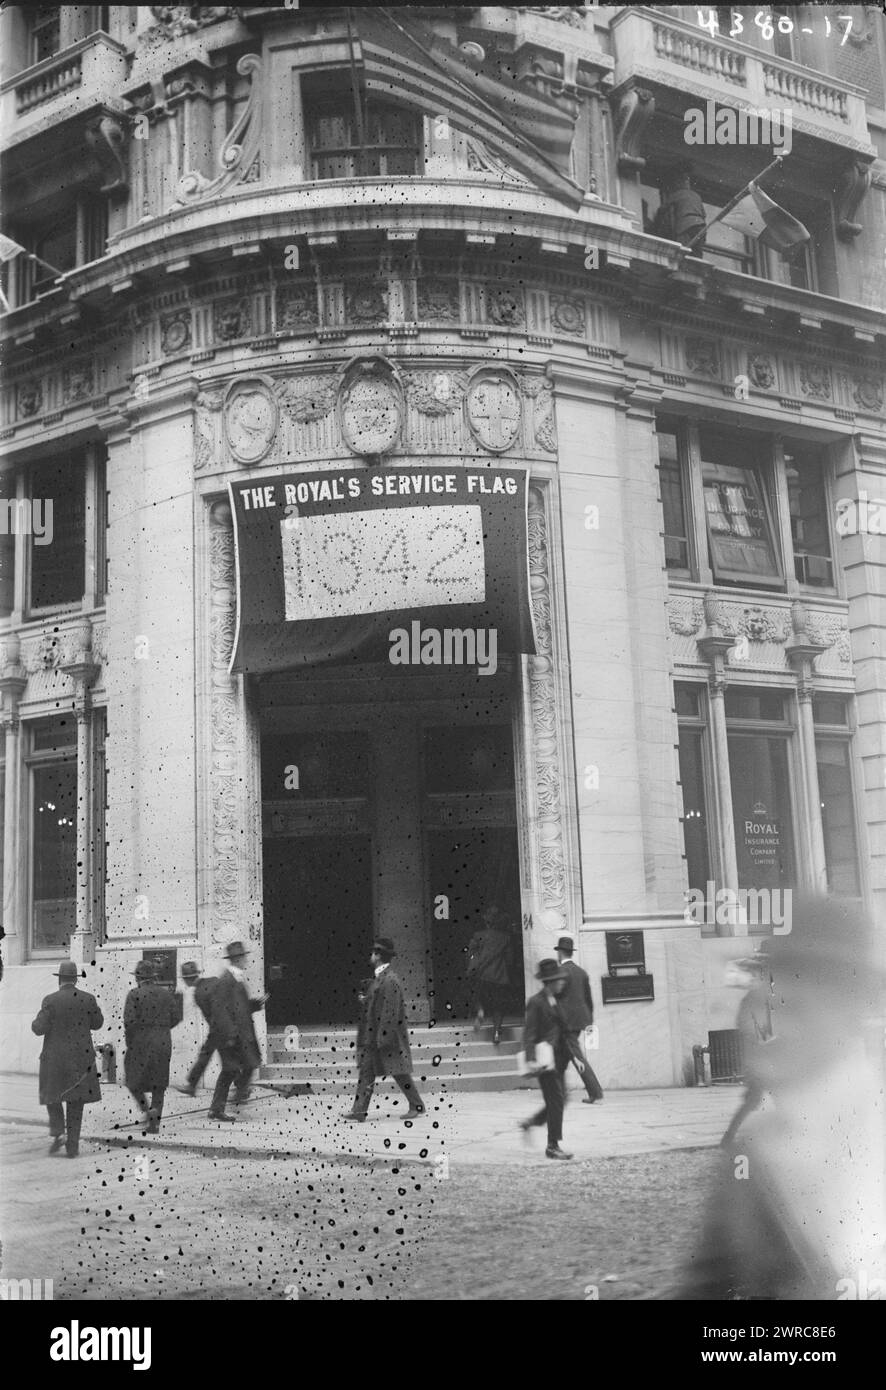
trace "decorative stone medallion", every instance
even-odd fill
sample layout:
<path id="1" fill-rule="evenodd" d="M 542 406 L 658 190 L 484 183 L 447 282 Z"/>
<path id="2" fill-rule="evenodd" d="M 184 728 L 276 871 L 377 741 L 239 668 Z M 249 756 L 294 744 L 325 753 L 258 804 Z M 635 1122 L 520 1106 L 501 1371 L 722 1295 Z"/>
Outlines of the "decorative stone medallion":
<path id="1" fill-rule="evenodd" d="M 829 369 L 823 364 L 807 362 L 800 362 L 799 372 L 801 388 L 804 394 L 814 399 L 827 400 L 831 398 L 831 383 Z"/>
<path id="2" fill-rule="evenodd" d="M 716 378 L 720 376 L 720 362 L 718 345 L 715 340 L 702 337 L 687 337 L 685 344 L 685 353 L 687 369 L 695 374 Z"/>
<path id="3" fill-rule="evenodd" d="M 766 354 L 754 354 L 749 357 L 748 364 L 748 373 L 754 385 L 760 390 L 770 390 L 776 385 L 775 371 L 772 361 Z"/>
<path id="4" fill-rule="evenodd" d="M 191 339 L 191 324 L 189 311 L 179 311 L 165 316 L 161 322 L 161 344 L 164 354 L 172 354 L 183 350 L 189 346 Z"/>
<path id="5" fill-rule="evenodd" d="M 458 281 L 453 280 L 432 279 L 419 281 L 417 287 L 418 317 L 421 321 L 440 321 L 449 322 L 458 319 L 460 310 Z"/>
<path id="6" fill-rule="evenodd" d="M 518 327 L 524 323 L 523 295 L 521 288 L 514 286 L 496 286 L 487 286 L 487 310 L 490 321 L 498 326 L 507 327 Z"/>
<path id="7" fill-rule="evenodd" d="M 249 378 L 234 383 L 228 393 L 224 408 L 224 423 L 227 442 L 233 456 L 240 462 L 246 464 L 256 463 L 266 455 L 276 437 L 279 415 L 277 400 L 270 385 L 261 378 Z"/>
<path id="8" fill-rule="evenodd" d="M 562 332 L 572 335 L 582 336 L 585 331 L 585 312 L 583 302 L 573 299 L 552 297 L 551 304 L 551 315 L 554 325 Z"/>
<path id="9" fill-rule="evenodd" d="M 881 381 L 871 374 L 861 374 L 854 377 L 853 396 L 857 405 L 866 410 L 873 411 L 880 411 L 883 406 L 883 386 Z"/>
<path id="10" fill-rule="evenodd" d="M 402 393 L 389 362 L 382 358 L 360 358 L 346 369 L 339 395 L 339 415 L 343 441 L 353 453 L 363 457 L 386 454 L 395 446 L 400 436 L 404 415 Z"/>
<path id="11" fill-rule="evenodd" d="M 466 394 L 466 409 L 468 424 L 473 435 L 484 448 L 493 452 L 503 452 L 513 445 L 519 434 L 521 422 L 521 404 L 519 391 L 516 381 L 510 373 L 502 370 L 484 369 L 472 381 Z"/>
<path id="12" fill-rule="evenodd" d="M 19 383 L 17 390 L 17 414 L 19 418 L 29 418 L 37 414 L 42 407 L 42 387 L 39 380 L 29 380 Z"/>

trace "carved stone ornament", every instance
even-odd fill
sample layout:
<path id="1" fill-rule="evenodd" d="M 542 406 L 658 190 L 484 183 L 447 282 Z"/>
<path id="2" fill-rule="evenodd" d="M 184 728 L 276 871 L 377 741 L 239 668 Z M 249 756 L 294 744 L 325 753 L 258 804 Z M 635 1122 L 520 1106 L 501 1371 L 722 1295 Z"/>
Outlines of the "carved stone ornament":
<path id="1" fill-rule="evenodd" d="M 126 129 L 122 121 L 110 115 L 105 114 L 87 126 L 85 132 L 86 140 L 101 168 L 104 178 L 100 188 L 101 193 L 122 196 L 128 191 L 127 142 Z"/>
<path id="2" fill-rule="evenodd" d="M 618 167 L 624 171 L 643 170 L 646 162 L 641 152 L 643 134 L 655 110 L 655 97 L 649 90 L 638 88 L 629 88 L 619 100 L 615 124 L 615 133 Z"/>
<path id="3" fill-rule="evenodd" d="M 89 364 L 80 364 L 66 369 L 63 373 L 63 399 L 66 403 L 71 404 L 89 399 L 93 392 L 92 371 Z"/>
<path id="4" fill-rule="evenodd" d="M 190 346 L 191 338 L 191 319 L 190 310 L 182 309 L 163 316 L 161 320 L 161 343 L 162 351 L 167 355 L 177 353 L 184 350 Z"/>
<path id="5" fill-rule="evenodd" d="M 362 457 L 373 457 L 391 452 L 399 440 L 404 418 L 404 407 L 402 389 L 390 364 L 382 357 L 367 357 L 358 359 L 350 364 L 343 375 L 338 402 L 340 425 L 344 442 L 352 452 Z"/>
<path id="6" fill-rule="evenodd" d="M 523 394 L 533 401 L 533 434 L 535 441 L 540 447 L 549 452 L 557 452 L 557 443 L 553 405 L 553 385 L 545 376 L 523 376 L 521 383 Z"/>
<path id="7" fill-rule="evenodd" d="M 817 363 L 801 362 L 799 368 L 799 374 L 801 389 L 805 395 L 814 399 L 825 400 L 831 399 L 832 392 L 830 372 L 826 365 Z"/>
<path id="8" fill-rule="evenodd" d="M 764 354 L 752 354 L 748 360 L 748 373 L 752 382 L 760 390 L 772 390 L 776 384 L 776 377 L 775 368 L 771 358 Z"/>
<path id="9" fill-rule="evenodd" d="M 692 636 L 701 628 L 704 618 L 703 603 L 699 600 L 680 597 L 670 597 L 667 603 L 669 629 L 677 635 L 686 636 Z"/>
<path id="10" fill-rule="evenodd" d="M 514 375 L 505 369 L 483 368 L 471 381 L 466 396 L 466 410 L 468 425 L 475 439 L 487 450 L 498 453 L 503 452 L 512 446 L 518 437 L 521 425 L 521 403 L 519 389 Z"/>
<path id="11" fill-rule="evenodd" d="M 534 14 L 554 22 L 564 23 L 577 28 L 583 28 L 585 23 L 585 11 L 584 6 L 553 6 L 549 7 L 513 7 L 517 13 L 523 13 Z"/>
<path id="12" fill-rule="evenodd" d="M 216 455 L 216 417 L 222 406 L 224 398 L 224 391 L 220 389 L 202 391 L 198 396 L 196 402 L 195 445 L 195 471 L 202 471 L 221 464 Z"/>
<path id="13" fill-rule="evenodd" d="M 258 155 L 261 136 L 261 58 L 255 53 L 242 56 L 237 64 L 237 72 L 242 76 L 250 76 L 250 92 L 244 108 L 222 145 L 218 158 L 219 174 L 213 179 L 208 179 L 198 172 L 189 172 L 180 179 L 177 199 L 171 206 L 171 210 L 188 206 L 220 196 L 234 185 L 242 181 L 252 167 Z"/>
<path id="14" fill-rule="evenodd" d="M 297 422 L 304 423 L 320 419 L 331 411 L 335 403 L 335 385 L 332 377 L 312 376 L 303 376 L 277 383 L 277 394 L 282 408 Z"/>
<path id="15" fill-rule="evenodd" d="M 859 160 L 852 160 L 845 168 L 838 182 L 835 192 L 835 208 L 837 223 L 837 233 L 840 240 L 851 241 L 863 231 L 863 224 L 856 220 L 856 215 L 872 184 L 872 165 Z"/>
<path id="16" fill-rule="evenodd" d="M 220 301 L 215 304 L 213 310 L 214 331 L 215 339 L 220 342 L 234 341 L 251 335 L 251 306 L 249 300 L 245 299 Z"/>
<path id="17" fill-rule="evenodd" d="M 359 282 L 347 287 L 347 321 L 355 324 L 376 323 L 384 321 L 387 316 L 387 295 L 378 284 L 371 282 Z"/>
<path id="18" fill-rule="evenodd" d="M 148 41 L 159 37 L 167 39 L 179 38 L 238 14 L 238 7 L 222 6 L 215 7 L 178 5 L 176 6 L 149 6 L 150 12 L 156 22 L 143 33 L 143 40 Z"/>
<path id="19" fill-rule="evenodd" d="M 261 460 L 268 452 L 275 439 L 279 420 L 279 411 L 276 397 L 271 386 L 265 379 L 256 377 L 237 381 L 229 388 L 224 407 L 224 420 L 225 434 L 231 453 L 241 463 L 252 464 Z"/>
<path id="20" fill-rule="evenodd" d="M 720 377 L 720 361 L 718 344 L 715 340 L 702 337 L 687 337 L 685 344 L 685 354 L 687 369 L 695 374 L 715 378 Z"/>
<path id="21" fill-rule="evenodd" d="M 578 299 L 551 296 L 551 317 L 553 325 L 562 332 L 570 335 L 584 336 L 586 328 L 585 311 L 584 303 Z"/>
<path id="22" fill-rule="evenodd" d="M 456 321 L 460 314 L 460 299 L 458 282 L 454 280 L 432 279 L 419 281 L 417 288 L 417 313 L 420 321 L 438 321 L 449 322 Z"/>
<path id="23" fill-rule="evenodd" d="M 849 633 L 845 620 L 838 617 L 825 617 L 811 614 L 806 621 L 806 633 L 813 643 L 817 643 L 825 649 L 834 648 L 841 664 L 849 665 L 851 661 L 851 649 Z"/>
<path id="24" fill-rule="evenodd" d="M 516 286 L 504 286 L 496 285 L 487 287 L 486 297 L 488 318 L 494 324 L 501 327 L 520 327 L 525 321 L 522 289 Z"/>
<path id="25" fill-rule="evenodd" d="M 883 382 L 872 374 L 862 374 L 854 377 L 853 384 L 853 397 L 857 405 L 868 411 L 881 411 L 883 407 Z"/>
<path id="26" fill-rule="evenodd" d="M 43 402 L 42 386 L 39 380 L 33 379 L 18 384 L 16 392 L 16 411 L 18 418 L 29 418 L 39 413 Z"/>
<path id="27" fill-rule="evenodd" d="M 304 284 L 279 291 L 277 305 L 277 328 L 282 331 L 287 331 L 315 327 L 317 322 L 317 295 L 315 287 L 311 284 Z"/>
<path id="28" fill-rule="evenodd" d="M 736 635 L 746 634 L 750 641 L 761 643 L 784 643 L 793 629 L 789 614 L 782 609 L 772 608 L 752 607 L 743 609 L 742 617 L 730 625 Z"/>
<path id="29" fill-rule="evenodd" d="M 460 408 L 467 389 L 467 377 L 465 373 L 446 370 L 408 373 L 403 377 L 407 400 L 424 415 L 439 416 L 451 413 Z"/>

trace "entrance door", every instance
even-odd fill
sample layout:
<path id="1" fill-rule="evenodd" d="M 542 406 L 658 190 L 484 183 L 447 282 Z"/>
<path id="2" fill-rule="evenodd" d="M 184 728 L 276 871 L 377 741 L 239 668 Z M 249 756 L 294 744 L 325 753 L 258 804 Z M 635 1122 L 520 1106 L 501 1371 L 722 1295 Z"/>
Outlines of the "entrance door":
<path id="1" fill-rule="evenodd" d="M 355 1024 L 357 1017 L 357 992 L 360 981 L 371 974 L 369 960 L 373 930 L 371 838 L 364 834 L 267 838 L 263 847 L 265 962 L 270 998 L 265 1010 L 271 1025 Z"/>
<path id="2" fill-rule="evenodd" d="M 448 900 L 448 919 L 432 918 L 433 1013 L 437 1019 L 470 1017 L 475 1007 L 473 987 L 467 976 L 468 945 L 473 934 L 483 926 L 482 910 L 496 903 L 514 939 L 509 965 L 511 981 L 507 1012 L 522 1015 L 524 995 L 517 833 L 513 827 L 446 829 L 434 828 L 427 831 L 429 880 L 433 901 L 444 895 Z"/>

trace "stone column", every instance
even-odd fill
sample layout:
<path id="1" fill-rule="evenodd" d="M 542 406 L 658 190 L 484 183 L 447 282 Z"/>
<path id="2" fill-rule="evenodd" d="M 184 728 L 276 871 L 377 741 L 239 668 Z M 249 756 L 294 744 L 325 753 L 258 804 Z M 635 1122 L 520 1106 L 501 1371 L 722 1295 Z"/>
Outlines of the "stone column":
<path id="1" fill-rule="evenodd" d="M 93 829 L 93 784 L 91 686 L 98 670 L 92 659 L 92 625 L 86 618 L 68 637 L 75 645 L 71 660 L 63 663 L 62 669 L 72 678 L 75 688 L 75 714 L 77 726 L 77 815 L 76 838 L 77 869 L 76 888 L 76 926 L 69 948 L 70 958 L 82 966 L 94 962 L 95 942 L 91 909 L 91 876 L 94 859 L 92 843 Z"/>
<path id="2" fill-rule="evenodd" d="M 728 684 L 725 669 L 726 654 L 734 644 L 734 639 L 723 632 L 719 624 L 719 603 L 715 594 L 707 593 L 704 600 L 705 626 L 696 643 L 711 668 L 708 680 L 709 701 L 717 832 L 717 855 L 720 881 L 716 887 L 737 890 L 739 886 L 731 789 L 725 707 L 725 691 Z M 747 930 L 739 921 L 739 914 L 735 911 L 726 935 L 745 935 Z"/>
<path id="3" fill-rule="evenodd" d="M 799 719 L 799 751 L 804 789 L 804 832 L 801 838 L 801 860 L 803 867 L 804 886 L 818 892 L 827 892 L 827 877 L 812 705 L 814 659 L 824 649 L 822 645 L 811 640 L 806 630 L 806 613 L 801 603 L 795 602 L 792 606 L 793 635 L 786 647 L 786 655 L 798 678 L 797 692 Z"/>
<path id="4" fill-rule="evenodd" d="M 11 633 L 5 640 L 0 679 L 0 693 L 3 707 L 0 717 L 5 739 L 4 826 L 4 866 L 2 890 L 2 922 L 5 932 L 5 961 L 10 965 L 24 964 L 27 953 L 21 868 L 19 861 L 22 843 L 21 832 L 22 809 L 20 792 L 22 776 L 20 723 L 18 713 L 18 703 L 27 681 L 26 673 L 19 663 L 20 643 L 17 633 Z"/>

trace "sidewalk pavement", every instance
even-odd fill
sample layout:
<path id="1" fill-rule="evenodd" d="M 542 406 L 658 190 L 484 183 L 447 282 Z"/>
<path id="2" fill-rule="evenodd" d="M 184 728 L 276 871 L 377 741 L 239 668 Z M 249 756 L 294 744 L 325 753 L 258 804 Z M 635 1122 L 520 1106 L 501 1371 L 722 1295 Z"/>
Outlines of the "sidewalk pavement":
<path id="1" fill-rule="evenodd" d="M 252 1099 L 237 1111 L 236 1125 L 208 1119 L 209 1091 L 201 1091 L 195 1100 L 168 1089 L 160 1135 L 148 1136 L 128 1091 L 122 1086 L 102 1084 L 102 1103 L 85 1106 L 81 1150 L 110 1145 L 224 1156 L 326 1158 L 358 1164 L 403 1161 L 430 1165 L 545 1164 L 543 1129 L 534 1128 L 530 1143 L 524 1143 L 517 1124 L 541 1105 L 538 1088 L 497 1092 L 447 1092 L 442 1089 L 426 1094 L 427 1116 L 409 1123 L 399 1119 L 407 1107 L 401 1093 L 378 1086 L 367 1121 L 359 1125 L 339 1119 L 350 1106 L 346 1095 L 317 1093 L 289 1098 L 255 1088 Z M 716 1146 L 744 1093 L 740 1086 L 609 1091 L 601 1104 L 584 1105 L 576 1098 L 567 1103 L 563 1145 L 577 1161 Z M 0 1074 L 0 1124 L 28 1127 L 41 1127 L 48 1140 L 46 1110 L 37 1103 L 37 1076 Z"/>

